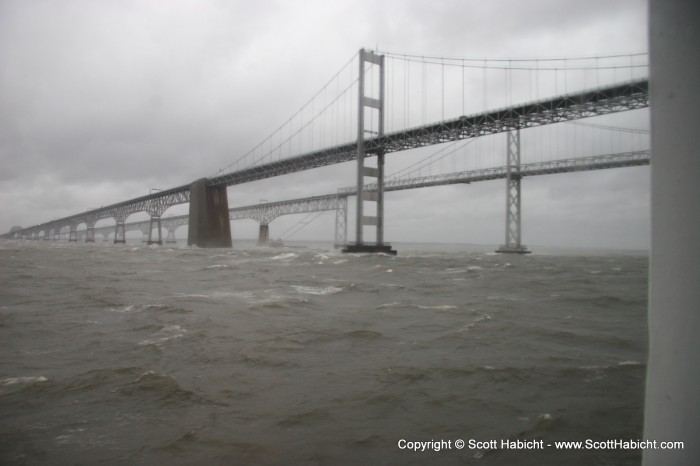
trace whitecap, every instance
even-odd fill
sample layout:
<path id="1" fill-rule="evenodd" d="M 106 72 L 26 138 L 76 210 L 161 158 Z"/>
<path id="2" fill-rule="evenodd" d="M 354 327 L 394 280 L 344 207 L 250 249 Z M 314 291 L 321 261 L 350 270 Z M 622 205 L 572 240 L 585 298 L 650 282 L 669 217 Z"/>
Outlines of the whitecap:
<path id="1" fill-rule="evenodd" d="M 298 292 L 303 294 L 320 295 L 328 295 L 337 293 L 343 290 L 341 288 L 333 286 L 321 287 L 314 287 L 308 286 L 292 285 L 291 287 L 295 289 Z"/>
<path id="2" fill-rule="evenodd" d="M 538 417 L 539 420 L 547 421 L 551 421 L 552 419 L 552 418 L 551 414 L 547 413 L 542 413 L 544 414 L 540 414 Z"/>
<path id="3" fill-rule="evenodd" d="M 153 336 L 157 337 L 155 338 L 144 340 L 138 343 L 139 346 L 149 346 L 151 345 L 160 347 L 160 344 L 166 341 L 183 337 L 186 332 L 187 331 L 178 325 L 169 325 L 164 327 Z"/>
<path id="4" fill-rule="evenodd" d="M 133 304 L 120 308 L 111 308 L 107 309 L 108 311 L 113 312 L 126 313 L 130 312 L 134 312 L 141 309 L 138 307 L 134 304 Z"/>
<path id="5" fill-rule="evenodd" d="M 293 258 L 297 257 L 297 254 L 293 253 L 284 253 L 279 255 L 271 257 L 270 259 L 273 260 L 280 260 L 284 261 L 293 259 Z"/>
<path id="6" fill-rule="evenodd" d="M 378 306 L 377 305 L 377 309 L 390 308 L 398 307 L 403 305 L 402 303 L 398 302 L 392 302 L 390 303 L 382 304 Z"/>
<path id="7" fill-rule="evenodd" d="M 624 361 L 618 362 L 618 365 L 623 366 L 638 366 L 643 365 L 643 363 L 636 361 L 631 360 L 628 360 Z"/>
<path id="8" fill-rule="evenodd" d="M 231 266 L 224 264 L 216 264 L 218 265 L 213 265 L 205 267 L 205 269 L 215 269 L 224 268 L 228 268 Z"/>
<path id="9" fill-rule="evenodd" d="M 48 380 L 45 376 L 26 376 L 24 377 L 17 377 L 7 378 L 0 381 L 0 384 L 4 386 L 10 385 L 21 384 L 28 384 L 40 382 L 44 382 Z"/>
<path id="10" fill-rule="evenodd" d="M 415 307 L 419 308 L 420 309 L 441 310 L 448 310 L 457 309 L 457 306 L 451 305 L 438 305 L 432 306 L 416 305 Z"/>

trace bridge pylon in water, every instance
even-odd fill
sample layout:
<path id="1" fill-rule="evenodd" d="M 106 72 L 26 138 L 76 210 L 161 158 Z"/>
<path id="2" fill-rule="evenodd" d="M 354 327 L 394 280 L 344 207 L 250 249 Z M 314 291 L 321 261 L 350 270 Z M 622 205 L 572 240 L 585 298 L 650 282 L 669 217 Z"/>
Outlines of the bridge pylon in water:
<path id="1" fill-rule="evenodd" d="M 396 251 L 391 249 L 391 245 L 384 242 L 383 234 L 384 222 L 384 160 L 385 154 L 383 149 L 376 150 L 376 167 L 366 166 L 365 137 L 367 133 L 379 138 L 384 135 L 385 81 L 385 64 L 384 56 L 361 48 L 359 54 L 358 105 L 357 168 L 357 178 L 356 239 L 355 243 L 348 243 L 342 252 L 351 253 L 379 253 L 396 254 Z M 375 73 L 374 66 L 378 67 L 378 87 L 369 88 L 370 96 L 366 94 L 365 80 L 367 73 Z M 376 243 L 364 242 L 364 226 L 376 226 Z M 365 178 L 376 178 L 376 189 L 365 189 Z M 376 120 L 370 117 L 370 122 L 376 121 L 376 126 L 367 126 L 366 111 L 371 116 L 374 111 L 377 116 Z M 365 207 L 372 207 L 373 202 L 376 215 L 367 215 L 368 211 Z"/>
<path id="2" fill-rule="evenodd" d="M 520 129 L 507 131 L 507 155 L 506 188 L 506 211 L 505 234 L 505 243 L 496 250 L 497 253 L 526 254 L 531 252 L 525 245 L 521 244 L 521 185 L 520 156 Z"/>
<path id="3" fill-rule="evenodd" d="M 230 248 L 232 244 L 228 205 L 227 191 L 226 186 L 208 186 L 206 177 L 193 182 L 190 188 L 190 195 L 188 233 L 188 245 L 194 245 L 204 248 Z"/>

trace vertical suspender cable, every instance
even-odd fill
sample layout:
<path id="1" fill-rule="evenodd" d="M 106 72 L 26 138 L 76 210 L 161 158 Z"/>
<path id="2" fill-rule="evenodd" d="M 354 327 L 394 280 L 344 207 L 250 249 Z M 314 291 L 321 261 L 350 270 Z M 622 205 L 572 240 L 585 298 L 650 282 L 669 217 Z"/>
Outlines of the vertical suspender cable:
<path id="1" fill-rule="evenodd" d="M 441 85 L 442 95 L 442 116 L 441 118 L 444 122 L 444 91 L 445 86 L 444 65 L 444 61 L 442 57 L 441 60 L 441 77 L 442 81 Z"/>

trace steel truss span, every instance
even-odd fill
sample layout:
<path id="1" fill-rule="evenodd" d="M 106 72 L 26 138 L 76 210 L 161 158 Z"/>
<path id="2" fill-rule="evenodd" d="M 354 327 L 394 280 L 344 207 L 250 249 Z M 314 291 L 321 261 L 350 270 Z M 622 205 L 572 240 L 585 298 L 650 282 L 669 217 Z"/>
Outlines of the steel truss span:
<path id="1" fill-rule="evenodd" d="M 339 189 L 338 193 L 312 197 L 238 207 L 229 209 L 231 220 L 251 219 L 263 224 L 268 224 L 277 217 L 284 215 L 346 209 L 347 197 L 356 195 L 356 187 Z M 628 167 L 649 165 L 651 155 L 649 150 L 556 160 L 524 164 L 520 165 L 520 173 L 522 177 Z M 507 178 L 507 166 L 497 167 L 421 177 L 387 181 L 385 185 L 385 191 L 395 191 L 456 184 L 465 184 Z M 169 232 L 176 228 L 188 224 L 188 215 L 162 217 L 162 224 Z M 125 231 L 141 230 L 143 234 L 147 235 L 151 225 L 149 220 L 125 224 Z M 95 228 L 95 234 L 108 234 L 114 231 L 114 226 Z M 371 192 L 377 189 L 376 184 L 367 184 L 364 191 Z M 81 230 L 81 235 L 86 231 Z"/>
<path id="2" fill-rule="evenodd" d="M 364 141 L 364 152 L 366 157 L 374 156 L 381 151 L 390 153 L 491 134 L 596 116 L 648 107 L 649 103 L 647 79 L 627 83 L 506 108 L 470 116 L 464 116 L 438 123 L 390 133 Z M 349 161 L 355 160 L 357 155 L 357 143 L 350 143 L 210 178 L 208 185 L 234 185 Z"/>
<path id="3" fill-rule="evenodd" d="M 254 219 L 259 223 L 264 225 L 269 223 L 276 218 L 283 215 L 333 210 L 337 210 L 344 201 L 340 195 L 323 195 L 299 199 L 267 203 L 230 209 L 230 220 L 245 219 Z"/>

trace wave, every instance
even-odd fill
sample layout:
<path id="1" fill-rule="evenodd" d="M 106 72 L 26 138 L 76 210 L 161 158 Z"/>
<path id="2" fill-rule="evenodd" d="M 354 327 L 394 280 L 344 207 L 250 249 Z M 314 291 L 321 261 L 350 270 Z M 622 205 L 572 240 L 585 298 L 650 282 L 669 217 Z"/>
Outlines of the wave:
<path id="1" fill-rule="evenodd" d="M 169 325 L 164 327 L 155 334 L 153 338 L 141 341 L 137 344 L 140 346 L 154 346 L 162 349 L 162 344 L 167 341 L 180 338 L 184 336 L 187 330 L 178 325 Z"/>
<path id="2" fill-rule="evenodd" d="M 396 302 L 389 302 L 391 303 L 381 304 L 375 308 L 378 309 L 387 309 L 396 308 L 411 309 L 434 310 L 443 311 L 450 310 L 454 310 L 459 309 L 458 306 L 452 305 L 423 305 L 410 303 Z"/>
<path id="3" fill-rule="evenodd" d="M 230 265 L 224 264 L 217 264 L 204 267 L 203 271 L 204 270 L 221 269 L 227 269 L 231 268 Z"/>
<path id="4" fill-rule="evenodd" d="M 284 253 L 271 257 L 270 260 L 276 260 L 286 262 L 288 262 L 298 257 L 298 254 L 294 253 Z"/>
<path id="5" fill-rule="evenodd" d="M 43 377 L 32 378 L 34 382 L 24 384 L 24 391 L 16 394 L 19 402 L 24 402 L 32 396 L 40 397 L 48 403 L 57 400 L 78 400 L 83 404 L 95 403 L 101 406 L 106 402 L 127 401 L 136 398 L 142 406 L 151 406 L 151 410 L 163 405 L 188 403 L 201 404 L 211 404 L 210 401 L 181 386 L 174 377 L 151 370 L 133 366 L 98 369 L 62 378 L 47 379 Z"/>
<path id="6" fill-rule="evenodd" d="M 308 307 L 314 304 L 307 298 L 300 296 L 291 296 L 287 295 L 270 293 L 266 296 L 249 301 L 250 308 L 255 309 L 288 309 L 293 308 L 295 309 Z"/>
<path id="7" fill-rule="evenodd" d="M 189 310 L 164 304 L 150 304 L 146 305 L 138 304 L 131 304 L 124 306 L 107 308 L 107 312 L 126 313 L 136 313 L 146 311 L 164 312 L 173 313 L 182 313 L 191 312 Z"/>
<path id="8" fill-rule="evenodd" d="M 140 398 L 144 396 L 148 398 L 154 398 L 167 404 L 179 404 L 185 402 L 195 402 L 198 404 L 209 404 L 208 401 L 192 392 L 181 387 L 175 378 L 154 371 L 146 370 L 137 375 L 134 379 L 123 383 L 112 392 L 124 396 L 133 397 L 137 396 Z"/>
<path id="9" fill-rule="evenodd" d="M 342 291 L 342 288 L 337 287 L 333 286 L 319 287 L 295 285 L 290 286 L 295 289 L 299 293 L 303 294 L 318 295 L 329 295 L 338 293 Z"/>
<path id="10" fill-rule="evenodd" d="M 275 424 L 280 427 L 285 428 L 290 428 L 305 425 L 322 423 L 326 425 L 334 420 L 329 410 L 322 408 L 317 408 L 285 416 Z"/>
<path id="11" fill-rule="evenodd" d="M 49 379 L 43 376 L 24 376 L 22 377 L 11 377 L 0 380 L 0 386 L 7 386 L 20 384 L 22 385 L 38 383 L 45 382 Z"/>

